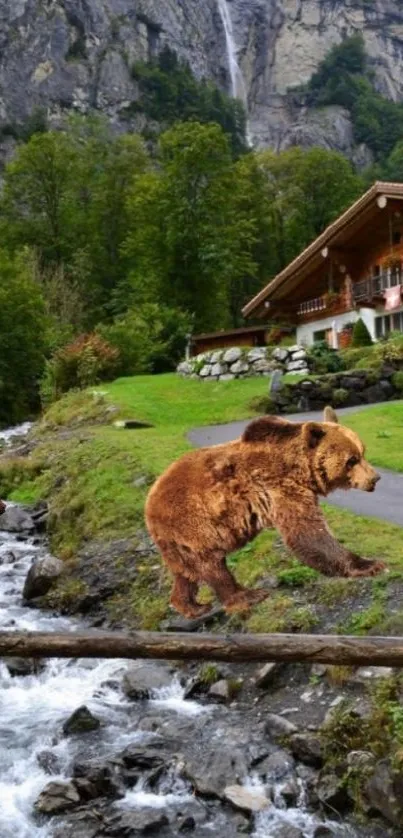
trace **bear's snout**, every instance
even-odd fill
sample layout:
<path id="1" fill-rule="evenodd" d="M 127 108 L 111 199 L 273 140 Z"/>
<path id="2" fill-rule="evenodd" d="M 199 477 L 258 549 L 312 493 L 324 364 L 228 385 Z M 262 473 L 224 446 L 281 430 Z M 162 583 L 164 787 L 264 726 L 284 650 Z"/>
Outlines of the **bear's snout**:
<path id="1" fill-rule="evenodd" d="M 374 492 L 377 482 L 381 479 L 381 475 L 367 463 L 363 460 L 354 470 L 352 475 L 351 486 L 366 492 Z"/>
<path id="2" fill-rule="evenodd" d="M 379 473 L 375 472 L 372 480 L 367 491 L 372 492 L 375 490 L 377 482 L 381 479 L 381 475 Z"/>

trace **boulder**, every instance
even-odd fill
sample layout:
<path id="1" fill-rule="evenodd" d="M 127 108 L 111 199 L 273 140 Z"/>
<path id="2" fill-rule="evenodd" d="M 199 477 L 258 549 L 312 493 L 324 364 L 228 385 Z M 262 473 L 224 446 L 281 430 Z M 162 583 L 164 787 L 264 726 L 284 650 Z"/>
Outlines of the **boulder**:
<path id="1" fill-rule="evenodd" d="M 320 767 L 323 762 L 322 748 L 319 736 L 314 733 L 306 732 L 308 733 L 295 733 L 290 740 L 290 748 L 295 758 L 308 765 L 315 767 Z"/>
<path id="2" fill-rule="evenodd" d="M 217 797 L 222 797 L 225 789 L 229 786 L 237 785 L 248 773 L 249 767 L 242 751 L 233 747 L 223 746 L 219 748 L 215 747 L 210 751 L 200 753 L 196 749 L 186 757 L 183 768 L 183 773 L 201 795 Z"/>
<path id="3" fill-rule="evenodd" d="M 36 759 L 38 764 L 46 774 L 51 775 L 56 775 L 62 773 L 62 766 L 59 757 L 53 752 L 49 750 L 44 750 L 37 754 Z"/>
<path id="4" fill-rule="evenodd" d="M 291 824 L 285 823 L 276 828 L 276 838 L 304 838 L 304 833 L 298 828 Z"/>
<path id="5" fill-rule="evenodd" d="M 0 566 L 8 565 L 12 564 L 16 561 L 17 557 L 15 555 L 12 551 L 8 551 L 1 555 L 0 558 Z"/>
<path id="6" fill-rule="evenodd" d="M 239 360 L 237 361 L 231 365 L 230 369 L 233 374 L 238 375 L 245 373 L 249 371 L 249 365 L 246 361 Z"/>
<path id="7" fill-rule="evenodd" d="M 219 379 L 221 381 L 228 381 L 233 380 L 235 379 L 235 375 L 232 373 L 225 373 L 225 374 L 220 376 Z"/>
<path id="8" fill-rule="evenodd" d="M 298 350 L 292 353 L 292 361 L 302 360 L 306 360 L 307 356 L 306 350 L 302 349 L 298 349 Z"/>
<path id="9" fill-rule="evenodd" d="M 111 838 L 123 838 L 123 836 L 130 838 L 139 835 L 158 835 L 165 825 L 166 827 L 169 822 L 167 817 L 161 809 L 155 808 L 142 808 L 140 809 L 134 809 L 127 812 L 117 814 L 108 820 L 108 828 L 107 835 Z"/>
<path id="10" fill-rule="evenodd" d="M 62 561 L 52 556 L 47 556 L 34 562 L 29 570 L 24 584 L 23 593 L 24 600 L 31 600 L 37 597 L 43 596 L 49 591 L 63 571 L 64 566 Z"/>
<path id="11" fill-rule="evenodd" d="M 211 371 L 211 375 L 219 377 L 217 376 L 223 375 L 226 371 L 226 367 L 219 363 L 216 363 L 212 365 Z"/>
<path id="12" fill-rule="evenodd" d="M 4 660 L 4 662 L 10 674 L 16 677 L 21 677 L 35 674 L 35 675 L 43 669 L 45 665 L 42 660 L 34 658 L 20 658 L 17 657 L 13 658 L 8 658 Z"/>
<path id="13" fill-rule="evenodd" d="M 314 830 L 313 838 L 336 838 L 336 833 L 329 827 L 325 825 L 320 825 Z"/>
<path id="14" fill-rule="evenodd" d="M 248 814 L 260 812 L 267 808 L 270 804 L 269 799 L 259 791 L 251 789 L 247 789 L 239 785 L 233 785 L 231 786 L 227 786 L 224 790 L 224 799 L 228 801 L 235 808 Z"/>
<path id="15" fill-rule="evenodd" d="M 287 359 L 289 355 L 289 353 L 288 349 L 278 347 L 273 351 L 272 356 L 272 358 L 281 363 L 284 363 Z"/>
<path id="16" fill-rule="evenodd" d="M 63 725 L 63 733 L 67 736 L 91 732 L 100 728 L 101 724 L 100 720 L 93 715 L 85 705 L 83 705 L 73 712 Z"/>
<path id="17" fill-rule="evenodd" d="M 388 760 L 382 760 L 376 764 L 375 769 L 372 775 L 365 785 L 364 792 L 370 808 L 380 814 L 391 823 L 397 826 L 401 826 L 403 819 L 403 775 L 396 773 Z"/>
<path id="18" fill-rule="evenodd" d="M 234 364 L 236 362 L 241 358 L 242 354 L 242 349 L 234 347 L 225 351 L 222 359 L 224 363 L 230 364 Z"/>
<path id="19" fill-rule="evenodd" d="M 316 788 L 317 795 L 321 803 L 325 806 L 339 813 L 343 813 L 351 807 L 351 801 L 348 794 L 344 778 L 338 776 L 333 772 L 325 772 L 320 775 Z"/>
<path id="20" fill-rule="evenodd" d="M 284 717 L 269 713 L 265 719 L 265 726 L 267 734 L 274 739 L 280 737 L 290 736 L 297 733 L 298 729 L 295 725 Z"/>
<path id="21" fill-rule="evenodd" d="M 30 514 L 18 506 L 14 506 L 8 505 L 4 513 L 0 517 L 0 530 L 3 531 L 17 533 L 31 533 L 35 528 L 33 520 Z"/>
<path id="22" fill-rule="evenodd" d="M 276 368 L 276 363 L 272 361 L 263 359 L 256 361 L 253 365 L 253 372 L 257 372 L 262 373 L 274 371 L 272 370 Z"/>
<path id="23" fill-rule="evenodd" d="M 255 769 L 260 777 L 264 779 L 266 783 L 277 783 L 293 777 L 293 772 L 295 765 L 293 757 L 286 750 L 277 750 L 258 763 Z"/>
<path id="24" fill-rule="evenodd" d="M 266 689 L 273 684 L 282 668 L 280 664 L 272 662 L 266 664 L 259 669 L 255 676 L 255 686 L 262 689 Z"/>
<path id="25" fill-rule="evenodd" d="M 263 359 L 266 359 L 266 347 L 255 347 L 249 351 L 247 355 L 247 359 L 250 363 L 254 363 Z"/>
<path id="26" fill-rule="evenodd" d="M 43 790 L 40 794 L 34 805 L 35 811 L 42 814 L 51 815 L 59 814 L 65 812 L 74 808 L 80 804 L 80 796 L 75 786 L 72 782 L 50 782 Z"/>
<path id="27" fill-rule="evenodd" d="M 219 702 L 225 703 L 231 701 L 232 695 L 231 685 L 228 680 L 222 679 L 213 684 L 210 688 L 208 693 L 209 697 Z"/>
<path id="28" fill-rule="evenodd" d="M 223 350 L 219 350 L 214 352 L 213 352 L 210 359 L 211 363 L 214 364 L 220 363 L 222 359 L 223 354 Z"/>
<path id="29" fill-rule="evenodd" d="M 209 364 L 205 364 L 200 371 L 199 374 L 202 378 L 210 376 L 212 373 L 212 366 Z"/>
<path id="30" fill-rule="evenodd" d="M 123 677 L 123 690 L 128 698 L 135 700 L 149 699 L 154 695 L 156 691 L 171 684 L 175 671 L 166 665 L 149 662 L 145 663 L 133 663 Z"/>
<path id="31" fill-rule="evenodd" d="M 177 372 L 182 375 L 190 375 L 193 369 L 191 363 L 187 362 L 188 361 L 184 361 L 179 364 L 177 368 Z"/>
<path id="32" fill-rule="evenodd" d="M 292 360 L 287 363 L 287 371 L 290 372 L 300 371 L 302 370 L 307 371 L 307 367 L 306 362 L 305 360 Z"/>

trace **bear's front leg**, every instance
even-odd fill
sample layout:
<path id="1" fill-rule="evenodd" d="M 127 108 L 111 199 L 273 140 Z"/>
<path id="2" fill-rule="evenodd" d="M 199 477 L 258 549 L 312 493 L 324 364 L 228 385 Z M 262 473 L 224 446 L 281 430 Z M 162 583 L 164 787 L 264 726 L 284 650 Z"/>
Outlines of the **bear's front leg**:
<path id="1" fill-rule="evenodd" d="M 335 538 L 331 532 L 324 517 L 319 508 L 316 496 L 310 491 L 302 491 L 291 498 L 277 491 L 271 493 L 272 515 L 273 522 L 283 538 L 284 542 L 300 561 L 309 566 L 328 576 L 356 577 L 363 576 L 373 576 L 385 570 L 384 562 L 366 560 L 346 549 Z"/>

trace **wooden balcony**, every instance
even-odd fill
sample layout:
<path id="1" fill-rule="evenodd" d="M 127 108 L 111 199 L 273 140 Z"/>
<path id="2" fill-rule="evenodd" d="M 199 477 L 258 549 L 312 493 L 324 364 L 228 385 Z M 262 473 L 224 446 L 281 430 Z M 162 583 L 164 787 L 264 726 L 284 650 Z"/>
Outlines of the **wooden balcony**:
<path id="1" fill-rule="evenodd" d="M 297 309 L 297 316 L 309 315 L 317 312 L 326 311 L 327 307 L 327 301 L 325 296 L 321 296 L 308 300 L 302 302 L 298 304 Z"/>
<path id="2" fill-rule="evenodd" d="M 369 305 L 375 305 L 381 302 L 385 299 L 385 293 L 388 289 L 403 285 L 403 272 L 400 268 L 393 270 L 386 270 L 374 277 L 369 277 L 357 283 L 353 283 L 352 291 L 354 302 L 359 305 L 365 303 Z"/>
<path id="3" fill-rule="evenodd" d="M 385 290 L 392 284 L 396 285 L 400 283 L 401 279 L 396 277 L 391 278 L 388 272 L 385 271 L 374 277 L 369 277 L 352 285 L 352 291 L 354 303 L 361 304 L 365 302 L 374 304 L 384 299 Z"/>
<path id="4" fill-rule="evenodd" d="M 347 298 L 345 292 L 341 291 L 340 293 L 327 294 L 300 302 L 296 306 L 294 310 L 298 322 L 305 322 L 314 321 L 323 317 L 329 317 L 333 315 L 342 314 L 349 309 Z"/>

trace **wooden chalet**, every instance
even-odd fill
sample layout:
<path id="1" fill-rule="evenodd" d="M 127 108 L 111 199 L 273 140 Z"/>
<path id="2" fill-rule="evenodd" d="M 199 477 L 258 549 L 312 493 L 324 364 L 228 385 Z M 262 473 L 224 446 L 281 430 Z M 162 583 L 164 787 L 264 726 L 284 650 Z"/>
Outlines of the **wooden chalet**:
<path id="1" fill-rule="evenodd" d="M 224 331 L 225 330 L 210 333 L 206 333 L 192 336 L 190 342 L 190 355 L 194 356 L 207 351 L 223 349 L 228 347 L 241 346 L 248 347 L 261 346 L 266 344 L 268 335 L 271 327 L 266 324 L 264 325 L 250 326 L 241 328 Z"/>
<path id="2" fill-rule="evenodd" d="M 296 341 L 305 345 L 325 339 L 334 347 L 348 345 L 352 324 L 361 316 L 375 341 L 393 331 L 403 331 L 403 306 L 402 301 L 403 277 L 403 183 L 376 182 L 372 187 L 333 223 L 291 263 L 275 277 L 242 309 L 244 317 L 260 318 L 266 322 L 292 325 L 296 330 Z"/>

